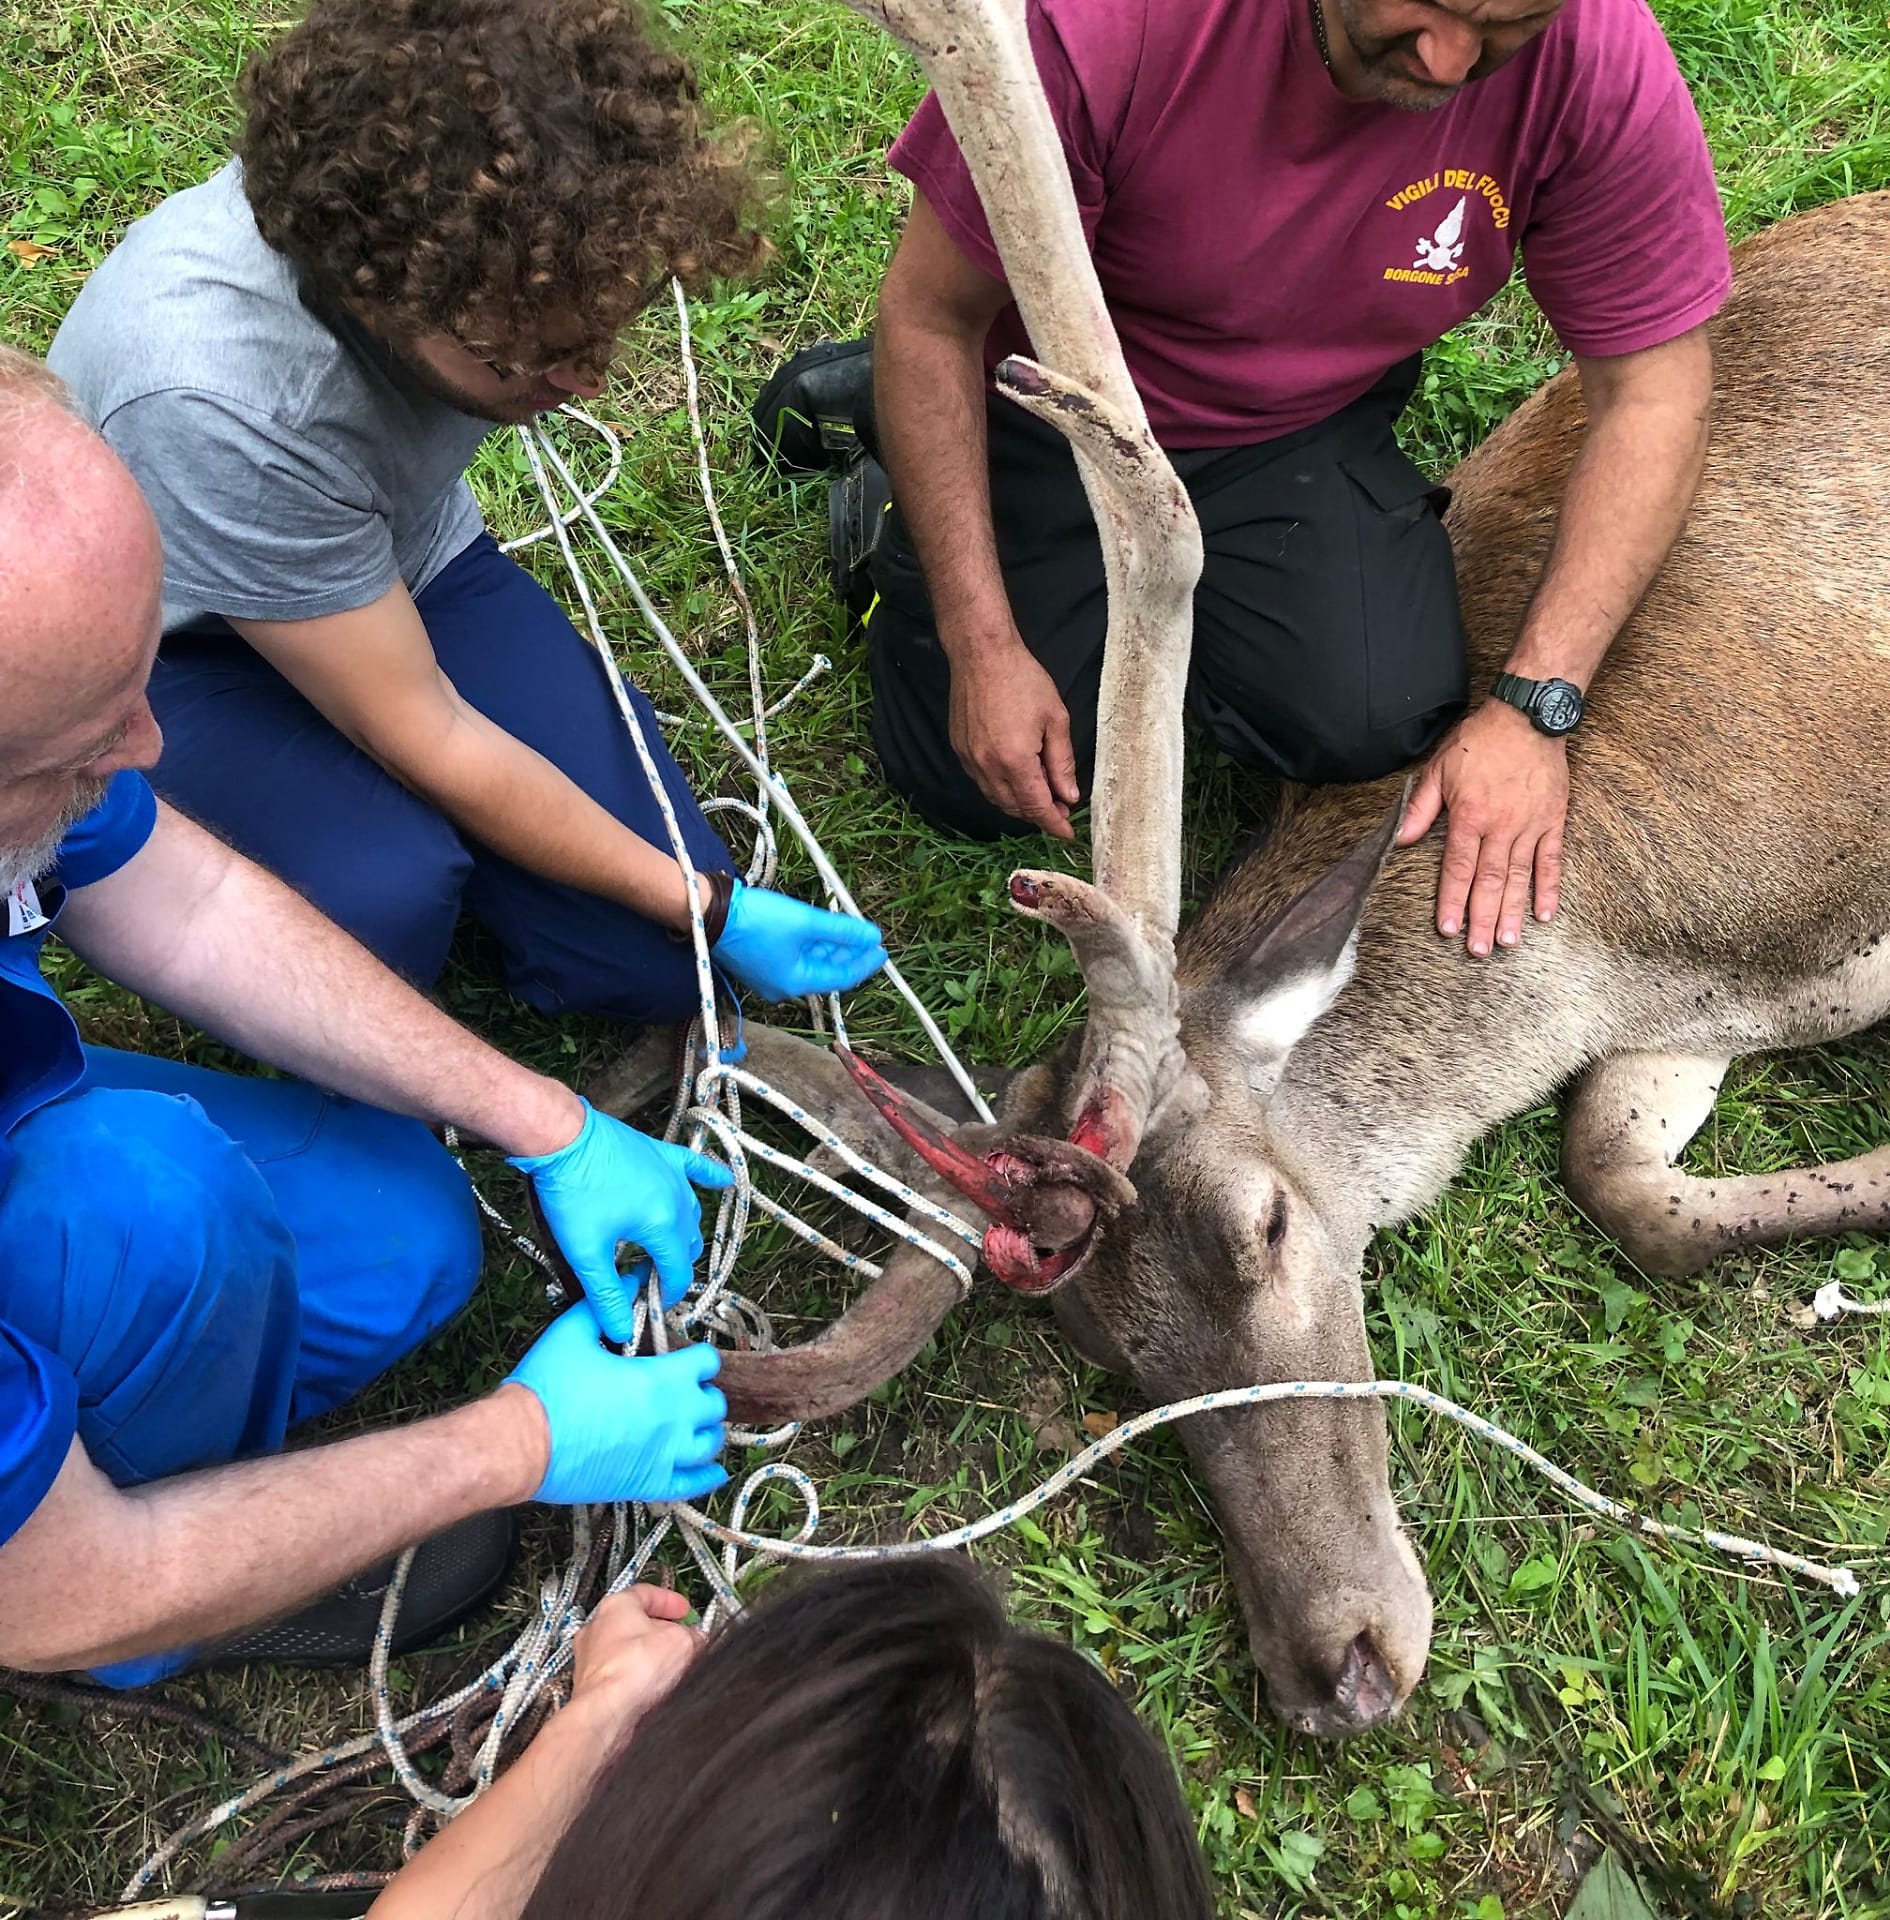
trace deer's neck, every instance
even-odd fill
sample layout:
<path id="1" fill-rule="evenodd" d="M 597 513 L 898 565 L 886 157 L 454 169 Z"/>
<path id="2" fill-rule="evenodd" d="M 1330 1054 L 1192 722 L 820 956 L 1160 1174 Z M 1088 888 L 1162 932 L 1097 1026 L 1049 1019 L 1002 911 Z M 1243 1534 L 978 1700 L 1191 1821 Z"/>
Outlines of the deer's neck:
<path id="1" fill-rule="evenodd" d="M 1538 1102 L 1605 1050 L 1611 1022 L 1606 959 L 1561 926 L 1528 926 L 1521 947 L 1476 962 L 1429 930 L 1427 917 L 1367 930 L 1352 984 L 1297 1047 L 1266 1103 L 1267 1133 L 1296 1160 L 1300 1179 L 1328 1196 L 1333 1217 L 1349 1217 L 1364 1232 L 1403 1220 L 1435 1200 L 1481 1135 Z"/>

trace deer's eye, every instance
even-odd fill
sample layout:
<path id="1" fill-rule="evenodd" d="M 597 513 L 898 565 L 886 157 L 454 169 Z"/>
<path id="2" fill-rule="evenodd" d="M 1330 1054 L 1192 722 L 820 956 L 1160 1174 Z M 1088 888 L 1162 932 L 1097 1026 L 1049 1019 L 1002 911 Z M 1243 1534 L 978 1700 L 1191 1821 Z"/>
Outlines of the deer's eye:
<path id="1" fill-rule="evenodd" d="M 1286 1235 L 1288 1211 L 1286 1195 L 1283 1190 L 1276 1190 L 1265 1225 L 1265 1242 L 1269 1251 L 1276 1250 Z"/>

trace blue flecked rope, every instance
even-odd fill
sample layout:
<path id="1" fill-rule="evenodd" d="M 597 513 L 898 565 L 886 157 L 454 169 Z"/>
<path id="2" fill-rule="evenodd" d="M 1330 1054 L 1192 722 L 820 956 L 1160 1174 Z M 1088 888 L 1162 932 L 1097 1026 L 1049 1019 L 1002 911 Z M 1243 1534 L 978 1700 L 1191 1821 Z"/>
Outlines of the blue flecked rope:
<path id="1" fill-rule="evenodd" d="M 811 1545 L 810 1536 L 819 1519 L 817 1498 L 811 1480 L 783 1463 L 762 1472 L 793 1479 L 809 1505 L 809 1519 L 794 1541 L 775 1540 L 718 1523 L 693 1507 L 681 1504 L 670 1510 L 710 1537 L 763 1558 L 810 1560 L 884 1560 L 965 1547 L 1019 1521 L 1054 1499 L 1120 1447 L 1154 1428 L 1204 1413 L 1292 1401 L 1401 1400 L 1448 1419 L 1537 1470 L 1580 1505 L 1639 1534 L 1709 1548 L 1752 1562 L 1791 1571 L 1851 1598 L 1860 1590 L 1855 1573 L 1848 1568 L 1830 1566 L 1738 1535 L 1663 1522 L 1597 1492 L 1496 1423 L 1419 1384 L 1392 1379 L 1363 1382 L 1294 1382 L 1226 1389 L 1151 1409 L 1124 1421 L 1073 1458 L 1032 1491 L 973 1522 L 934 1537 L 862 1546 Z"/>

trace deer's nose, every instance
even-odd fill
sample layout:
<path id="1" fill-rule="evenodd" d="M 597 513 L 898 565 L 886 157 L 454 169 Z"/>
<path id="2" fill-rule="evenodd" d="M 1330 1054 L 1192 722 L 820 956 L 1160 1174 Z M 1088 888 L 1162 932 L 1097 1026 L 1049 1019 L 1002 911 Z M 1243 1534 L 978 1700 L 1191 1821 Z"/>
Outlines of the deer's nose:
<path id="1" fill-rule="evenodd" d="M 1348 1643 L 1331 1686 L 1331 1701 L 1288 1716 L 1301 1730 L 1325 1738 L 1341 1738 L 1377 1727 L 1393 1717 L 1401 1704 L 1400 1689 L 1370 1630 L 1362 1630 Z"/>
<path id="2" fill-rule="evenodd" d="M 1335 1704 L 1359 1730 L 1376 1725 L 1391 1717 L 1399 1705 L 1398 1687 L 1370 1632 L 1362 1631 L 1349 1643 L 1335 1687 Z"/>

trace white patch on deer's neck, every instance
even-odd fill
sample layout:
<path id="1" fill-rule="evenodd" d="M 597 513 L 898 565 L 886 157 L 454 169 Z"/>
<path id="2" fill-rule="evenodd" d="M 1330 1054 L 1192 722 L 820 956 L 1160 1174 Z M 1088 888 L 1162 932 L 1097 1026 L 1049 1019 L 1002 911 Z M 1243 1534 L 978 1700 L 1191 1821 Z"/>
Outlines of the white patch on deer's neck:
<path id="1" fill-rule="evenodd" d="M 1233 1039 L 1247 1066 L 1249 1084 L 1259 1091 L 1268 1084 L 1311 1027 L 1332 1007 L 1356 969 L 1356 931 L 1332 966 L 1322 971 L 1301 975 L 1257 998 L 1241 1011 L 1233 1023 Z"/>

